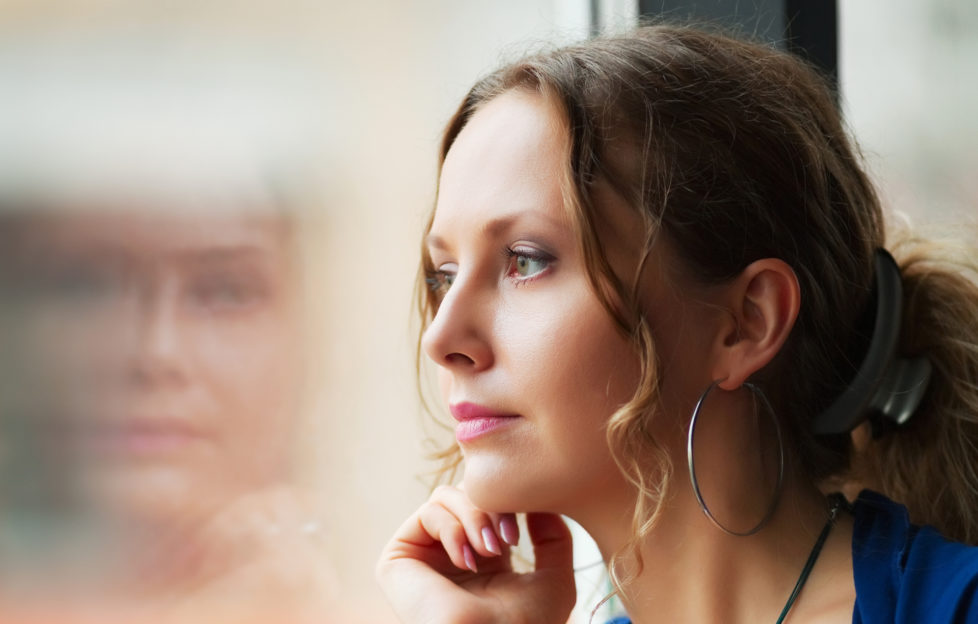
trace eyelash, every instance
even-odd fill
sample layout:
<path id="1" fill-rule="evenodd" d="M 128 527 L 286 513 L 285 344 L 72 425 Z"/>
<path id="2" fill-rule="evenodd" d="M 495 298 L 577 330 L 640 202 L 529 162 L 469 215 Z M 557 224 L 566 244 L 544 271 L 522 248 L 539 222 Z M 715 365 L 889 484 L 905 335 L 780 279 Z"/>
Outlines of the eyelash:
<path id="1" fill-rule="evenodd" d="M 534 280 L 542 275 L 556 259 L 551 255 L 536 249 L 524 248 L 515 249 L 507 247 L 501 251 L 508 263 L 506 276 L 513 280 L 516 286 L 524 285 Z M 437 297 L 441 298 L 446 294 L 457 276 L 452 272 L 434 269 L 426 271 L 424 280 L 428 289 Z M 537 262 L 544 263 L 544 267 L 529 276 L 518 276 L 515 262 L 520 258 L 524 258 Z"/>
<path id="2" fill-rule="evenodd" d="M 555 259 L 552 255 L 536 249 L 528 248 L 519 248 L 515 249 L 508 247 L 502 250 L 509 263 L 507 276 L 514 280 L 516 286 L 524 285 L 536 279 L 545 273 Z M 517 269 L 516 264 L 518 258 L 524 258 L 544 264 L 544 267 L 530 275 L 522 276 L 517 274 Z"/>
<path id="3" fill-rule="evenodd" d="M 454 275 L 441 270 L 432 270 L 425 273 L 425 282 L 430 292 L 439 298 L 443 297 L 450 287 L 454 279 Z"/>

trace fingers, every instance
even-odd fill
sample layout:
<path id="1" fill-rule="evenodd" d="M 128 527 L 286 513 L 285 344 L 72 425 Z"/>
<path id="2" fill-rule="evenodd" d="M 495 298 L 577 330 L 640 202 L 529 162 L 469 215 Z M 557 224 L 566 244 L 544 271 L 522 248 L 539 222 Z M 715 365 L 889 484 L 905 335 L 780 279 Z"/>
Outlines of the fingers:
<path id="1" fill-rule="evenodd" d="M 513 539 L 514 535 L 509 521 L 504 521 L 504 515 L 487 513 L 475 507 L 464 492 L 456 488 L 444 486 L 436 489 L 429 501 L 419 512 L 419 520 L 428 534 L 437 537 L 456 566 L 477 572 L 476 556 L 485 557 L 495 557 L 503 554 L 508 543 L 505 538 Z M 506 527 L 506 534 L 502 533 L 501 524 Z M 515 526 L 515 519 L 511 519 L 512 525 Z"/>
<path id="2" fill-rule="evenodd" d="M 537 559 L 536 571 L 515 573 L 508 552 L 520 537 L 514 514 L 487 513 L 476 508 L 463 492 L 454 488 L 438 488 L 431 497 L 401 528 L 385 549 L 374 572 L 393 609 L 404 622 L 566 622 L 574 604 L 575 590 L 569 532 L 559 517 L 551 514 L 529 514 L 527 523 Z"/>
<path id="3" fill-rule="evenodd" d="M 555 569 L 568 570 L 573 570 L 573 550 L 571 532 L 559 515 L 547 513 L 528 513 L 526 519 L 527 527 L 534 550 L 535 570 Z"/>
<path id="4" fill-rule="evenodd" d="M 440 547 L 453 566 L 461 570 L 478 571 L 480 559 L 489 559 L 507 555 L 509 547 L 519 540 L 519 529 L 513 514 L 497 514 L 485 512 L 475 507 L 463 491 L 456 488 L 444 486 L 436 489 L 428 501 L 399 530 L 394 541 L 417 548 L 427 549 L 429 556 L 424 558 L 430 562 L 431 547 Z M 400 549 L 402 556 L 417 557 L 416 550 L 410 548 Z"/>
<path id="5" fill-rule="evenodd" d="M 516 546 L 520 538 L 520 529 L 514 513 L 491 513 L 487 514 L 492 518 L 496 535 L 501 538 L 503 543 L 510 546 Z M 441 486 L 435 490 L 434 494 L 437 495 L 443 494 L 449 496 L 453 495 L 452 489 L 459 492 L 468 500 L 463 487 L 461 485 L 456 487 Z"/>
<path id="6" fill-rule="evenodd" d="M 515 514 L 510 513 L 508 514 L 500 514 L 497 525 L 499 534 L 505 543 L 511 546 L 515 546 L 519 542 L 520 533 L 519 526 L 516 520 Z"/>
<path id="7" fill-rule="evenodd" d="M 451 561 L 457 568 L 477 571 L 474 552 L 462 521 L 444 506 L 437 503 L 431 503 L 423 506 L 418 513 L 418 522 L 422 531 L 441 544 Z M 482 546 L 488 556 L 493 555 Z"/>

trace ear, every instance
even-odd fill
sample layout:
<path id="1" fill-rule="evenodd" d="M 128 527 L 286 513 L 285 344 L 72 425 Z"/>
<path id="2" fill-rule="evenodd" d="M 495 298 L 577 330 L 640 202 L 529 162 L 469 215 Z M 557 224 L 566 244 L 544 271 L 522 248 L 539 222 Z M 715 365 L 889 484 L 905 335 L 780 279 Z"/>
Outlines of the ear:
<path id="1" fill-rule="evenodd" d="M 800 289 L 797 278 L 792 268 L 781 259 L 767 258 L 756 261 L 748 266 L 726 287 L 723 299 L 731 315 L 723 324 L 714 344 L 713 379 L 722 379 L 718 386 L 727 390 L 737 389 L 754 373 L 766 366 L 779 352 L 794 326 L 800 307 Z"/>

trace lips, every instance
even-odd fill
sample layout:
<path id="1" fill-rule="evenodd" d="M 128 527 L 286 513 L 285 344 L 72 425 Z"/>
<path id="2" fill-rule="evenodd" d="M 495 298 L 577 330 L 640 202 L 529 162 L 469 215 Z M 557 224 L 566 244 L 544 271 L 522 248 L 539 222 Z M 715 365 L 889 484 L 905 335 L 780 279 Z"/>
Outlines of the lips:
<path id="1" fill-rule="evenodd" d="M 470 442 L 509 425 L 521 417 L 517 414 L 504 413 L 473 403 L 462 402 L 450 405 L 450 410 L 453 416 L 458 422 L 456 426 L 456 439 L 461 443 Z"/>
<path id="2" fill-rule="evenodd" d="M 132 419 L 122 422 L 102 423 L 87 430 L 86 438 L 89 444 L 102 451 L 111 454 L 145 456 L 164 455 L 180 451 L 202 438 L 200 431 L 182 420 L 165 418 Z"/>

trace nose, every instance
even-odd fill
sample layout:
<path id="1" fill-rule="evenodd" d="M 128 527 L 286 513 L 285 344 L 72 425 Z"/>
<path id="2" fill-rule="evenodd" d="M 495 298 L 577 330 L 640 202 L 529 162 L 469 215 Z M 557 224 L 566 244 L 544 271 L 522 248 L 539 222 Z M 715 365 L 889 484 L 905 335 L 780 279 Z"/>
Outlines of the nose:
<path id="1" fill-rule="evenodd" d="M 163 281 L 144 286 L 139 293 L 134 322 L 135 327 L 130 370 L 132 379 L 141 385 L 152 386 L 181 384 L 186 381 L 185 352 L 182 336 L 178 294 L 174 286 Z"/>
<path id="2" fill-rule="evenodd" d="M 422 338 L 422 347 L 427 356 L 438 365 L 457 373 L 472 373 L 487 369 L 493 365 L 493 354 L 490 338 L 492 324 L 491 309 L 485 297 L 480 295 L 476 284 L 457 279 L 441 302 L 434 318 L 424 332 Z"/>

